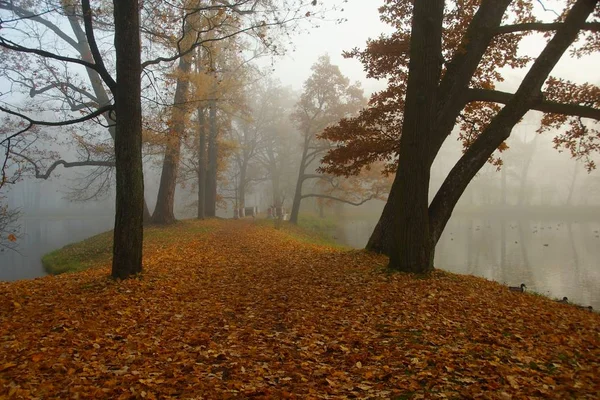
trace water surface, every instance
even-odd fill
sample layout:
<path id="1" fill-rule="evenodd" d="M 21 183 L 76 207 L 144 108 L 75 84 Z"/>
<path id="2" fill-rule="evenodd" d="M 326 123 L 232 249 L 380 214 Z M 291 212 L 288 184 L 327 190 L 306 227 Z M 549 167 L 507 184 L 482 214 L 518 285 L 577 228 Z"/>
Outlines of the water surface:
<path id="1" fill-rule="evenodd" d="M 511 220 L 459 217 L 452 217 L 436 248 L 436 267 L 452 272 L 479 276 L 515 287 L 525 282 L 529 290 L 555 298 L 567 297 L 571 301 L 580 304 L 593 306 L 595 310 L 600 310 L 600 222 L 595 221 L 537 220 Z M 345 220 L 337 234 L 338 240 L 344 244 L 363 249 L 377 221 L 358 220 Z"/>
<path id="2" fill-rule="evenodd" d="M 0 281 L 12 281 L 22 279 L 30 279 L 46 275 L 41 262 L 42 256 L 49 252 L 69 244 L 80 241 L 94 235 L 113 229 L 114 217 L 110 216 L 65 216 L 58 217 L 26 215 L 20 221 L 22 236 L 19 240 L 17 252 L 9 251 L 0 252 Z"/>

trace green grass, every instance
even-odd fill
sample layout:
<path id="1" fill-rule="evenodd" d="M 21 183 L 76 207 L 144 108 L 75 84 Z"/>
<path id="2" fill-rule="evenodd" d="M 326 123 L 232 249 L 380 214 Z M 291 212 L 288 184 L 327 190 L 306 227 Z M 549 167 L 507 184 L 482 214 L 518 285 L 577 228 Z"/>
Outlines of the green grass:
<path id="1" fill-rule="evenodd" d="M 42 264 L 46 272 L 53 275 L 82 271 L 91 267 L 109 263 L 112 257 L 113 237 L 113 230 L 89 238 L 77 243 L 71 244 L 42 256 Z M 144 245 L 168 245 L 181 241 L 190 240 L 199 235 L 209 232 L 212 228 L 202 221 L 192 220 L 185 220 L 169 226 L 152 226 L 144 228 Z"/>
<path id="2" fill-rule="evenodd" d="M 77 243 L 71 244 L 42 256 L 42 263 L 47 273 L 54 275 L 82 271 L 90 268 L 109 264 L 112 256 L 113 232 L 109 231 L 89 238 Z M 282 223 L 280 229 L 293 238 L 302 242 L 341 249 L 348 249 L 336 243 L 333 237 L 337 228 L 336 220 L 329 218 L 321 218 L 315 215 L 300 215 L 298 226 L 286 222 Z M 144 246 L 167 246 L 177 243 L 193 240 L 193 238 L 211 231 L 215 227 L 214 223 L 191 219 L 180 221 L 173 225 L 165 226 L 152 226 L 144 228 Z M 255 221 L 260 224 L 274 226 L 274 221 L 260 218 Z"/>
<path id="3" fill-rule="evenodd" d="M 299 217 L 298 226 L 285 221 L 281 223 L 280 229 L 295 239 L 307 243 L 331 247 L 341 249 L 348 249 L 348 247 L 338 244 L 334 238 L 337 227 L 337 222 L 331 217 L 321 218 L 316 215 L 308 214 L 301 214 Z M 256 223 L 275 227 L 275 221 L 268 219 L 257 219 Z"/>
<path id="4" fill-rule="evenodd" d="M 336 230 L 338 225 L 336 220 L 330 217 L 322 218 L 316 215 L 310 214 L 300 214 L 298 220 L 298 226 L 311 231 L 320 233 L 326 235 L 333 235 Z"/>
<path id="5" fill-rule="evenodd" d="M 112 254 L 113 232 L 109 231 L 91 237 L 80 242 L 68 245 L 60 249 L 50 252 L 42 257 L 42 263 L 47 273 L 54 275 L 69 272 L 75 272 L 85 270 L 91 266 L 110 258 Z"/>

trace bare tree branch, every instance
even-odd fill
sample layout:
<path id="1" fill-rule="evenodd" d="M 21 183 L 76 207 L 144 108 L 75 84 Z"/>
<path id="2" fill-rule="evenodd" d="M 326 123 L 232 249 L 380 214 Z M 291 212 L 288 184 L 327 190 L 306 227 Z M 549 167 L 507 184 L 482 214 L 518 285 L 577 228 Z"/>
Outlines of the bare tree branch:
<path id="1" fill-rule="evenodd" d="M 45 26 L 51 30 L 59 37 L 72 46 L 76 48 L 77 44 L 76 41 L 63 32 L 61 29 L 51 22 L 41 17 L 43 15 L 57 11 L 55 9 L 47 10 L 43 12 L 39 13 L 33 13 L 29 11 L 18 6 L 14 5 L 12 1 L 0 1 L 0 9 L 4 9 L 12 11 L 22 19 L 28 19 L 39 23 Z M 13 21 L 11 21 L 1 21 L 5 23 Z"/>
<path id="2" fill-rule="evenodd" d="M 115 167 L 115 161 L 89 160 L 83 161 L 69 162 L 62 160 L 57 160 L 47 169 L 45 173 L 41 173 L 37 163 L 27 156 L 19 153 L 10 153 L 14 155 L 22 158 L 29 162 L 34 168 L 36 178 L 45 180 L 49 178 L 51 174 L 57 167 L 62 165 L 65 168 L 70 168 L 86 166 L 107 167 Z"/>
<path id="3" fill-rule="evenodd" d="M 89 0 L 82 0 L 82 7 L 84 24 L 86 36 L 90 49 L 90 50 L 95 62 L 96 70 L 113 93 L 116 91 L 117 83 L 109 73 L 104 64 L 104 62 L 97 45 L 93 30 L 92 19 L 92 13 Z"/>
<path id="4" fill-rule="evenodd" d="M 28 126 L 9 136 L 0 141 L 0 145 L 5 144 L 13 138 L 20 135 L 35 126 L 62 126 L 71 125 L 87 121 L 97 117 L 101 115 L 105 112 L 113 110 L 113 105 L 109 105 L 100 108 L 83 117 L 64 121 L 53 122 L 47 121 L 35 120 L 25 115 L 0 106 L 0 110 L 8 114 L 16 116 L 27 121 L 28 122 Z"/>
<path id="5" fill-rule="evenodd" d="M 355 206 L 359 206 L 365 203 L 370 200 L 374 199 L 377 196 L 373 195 L 372 195 L 366 198 L 359 202 L 355 202 L 348 200 L 328 195 L 320 194 L 306 194 L 301 196 L 302 199 L 310 197 L 322 198 L 340 202 L 348 204 Z"/>
<path id="6" fill-rule="evenodd" d="M 531 109 L 547 113 L 578 116 L 593 119 L 600 121 L 600 109 L 591 107 L 574 104 L 567 104 L 548 101 L 542 99 L 533 105 Z M 503 104 L 508 104 L 515 94 L 505 92 L 483 89 L 469 89 L 466 96 L 466 101 L 471 102 L 476 101 L 491 102 Z"/>
<path id="7" fill-rule="evenodd" d="M 30 48 L 23 46 L 17 44 L 3 37 L 0 37 L 0 46 L 12 50 L 19 52 L 35 54 L 40 56 L 81 65 L 82 65 L 96 71 L 96 72 L 100 73 L 99 69 L 94 63 L 88 62 L 83 60 L 70 57 L 61 56 L 47 51 L 38 49 Z"/>
<path id="8" fill-rule="evenodd" d="M 31 88 L 29 93 L 30 97 L 34 97 L 38 94 L 42 94 L 47 91 L 56 88 L 67 87 L 74 91 L 79 93 L 87 97 L 97 104 L 101 103 L 100 102 L 95 95 L 86 90 L 67 82 L 68 83 L 60 82 L 54 82 L 44 87 L 39 89 Z"/>
<path id="9" fill-rule="evenodd" d="M 526 31 L 534 31 L 545 32 L 557 30 L 563 23 L 561 22 L 557 22 L 553 23 L 524 23 L 509 25 L 500 26 L 496 31 L 496 34 L 503 34 L 519 32 Z M 600 22 L 589 22 L 591 23 L 586 23 L 582 26 L 581 30 L 585 31 L 596 32 L 600 32 Z"/>

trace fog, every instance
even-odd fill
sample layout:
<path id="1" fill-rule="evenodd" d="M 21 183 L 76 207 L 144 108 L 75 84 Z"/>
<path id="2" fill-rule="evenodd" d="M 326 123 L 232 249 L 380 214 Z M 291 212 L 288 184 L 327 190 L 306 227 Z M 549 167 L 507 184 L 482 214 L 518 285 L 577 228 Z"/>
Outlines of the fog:
<path id="1" fill-rule="evenodd" d="M 568 297 L 571 301 L 600 308 L 600 193 L 600 171 L 587 172 L 584 164 L 553 148 L 552 138 L 557 133 L 537 134 L 541 113 L 531 112 L 517 126 L 508 142 L 508 150 L 499 155 L 504 162 L 501 169 L 488 165 L 482 169 L 463 195 L 436 248 L 436 267 L 453 272 L 476 275 L 511 285 L 525 283 L 530 290 L 556 298 Z M 293 197 L 302 150 L 302 134 L 290 116 L 318 57 L 327 54 L 349 80 L 361 82 L 367 96 L 385 87 L 385 82 L 367 79 L 360 62 L 341 57 L 341 51 L 363 46 L 366 40 L 388 30 L 378 19 L 377 7 L 382 2 L 356 0 L 346 3 L 343 15 L 348 21 L 340 25 L 330 21 L 320 21 L 320 28 L 306 26 L 304 35 L 294 38 L 287 57 L 258 59 L 256 69 L 273 73 L 269 77 L 285 92 L 277 102 L 281 119 L 269 115 L 263 120 L 256 115 L 260 105 L 265 104 L 271 91 L 264 98 L 246 99 L 254 112 L 252 127 L 246 128 L 246 116 L 236 116 L 230 121 L 228 141 L 254 132 L 255 138 L 245 137 L 251 141 L 272 144 L 271 152 L 275 153 L 278 190 L 273 189 L 273 171 L 269 169 L 268 149 L 248 163 L 247 182 L 242 182 L 235 149 L 222 167 L 218 190 L 220 201 L 217 217 L 232 218 L 235 205 L 255 206 L 262 212 L 279 201 L 289 211 Z M 38 180 L 27 176 L 3 192 L 9 208 L 21 210 L 18 249 L 0 252 L 0 279 L 9 281 L 44 276 L 41 256 L 53 250 L 112 228 L 114 219 L 114 178 L 108 173 L 90 189 L 81 191 L 92 170 L 87 168 L 67 170 L 59 168 L 48 180 Z M 334 220 L 337 227 L 331 234 L 340 244 L 363 249 L 380 215 L 385 202 L 372 200 L 358 207 L 308 198 L 302 201 L 301 213 Z M 462 147 L 454 135 L 446 141 L 432 169 L 430 200 L 462 152 Z M 160 180 L 162 155 L 154 149 L 145 149 L 145 193 L 150 211 L 154 209 Z M 177 187 L 174 213 L 178 219 L 195 218 L 197 187 L 193 182 L 182 179 Z M 578 82 L 593 81 L 596 66 L 588 60 L 581 64 L 571 61 L 561 62 L 555 71 L 563 77 Z M 39 140 L 39 146 L 58 150 L 63 159 L 76 159 L 81 153 L 74 147 L 57 145 L 51 140 Z M 499 88 L 513 91 L 522 75 L 507 70 L 505 80 Z M 523 52 L 538 48 L 544 39 L 534 36 L 524 44 Z M 311 184 L 303 188 L 305 192 L 324 190 Z M 98 194 L 94 192 L 100 182 L 109 182 Z M 267 135 L 272 127 L 278 127 L 276 137 Z M 309 165 L 308 172 L 315 173 L 319 163 Z"/>

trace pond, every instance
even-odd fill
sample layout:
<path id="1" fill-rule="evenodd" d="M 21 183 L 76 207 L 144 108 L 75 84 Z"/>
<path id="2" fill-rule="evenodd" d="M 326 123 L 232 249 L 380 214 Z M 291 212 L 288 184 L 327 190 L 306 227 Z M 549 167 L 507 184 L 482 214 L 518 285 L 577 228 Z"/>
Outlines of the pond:
<path id="1" fill-rule="evenodd" d="M 596 311 L 600 309 L 600 223 L 595 221 L 539 220 L 511 220 L 479 218 L 471 218 L 462 216 L 451 218 L 436 248 L 436 267 L 452 272 L 479 276 L 515 287 L 524 282 L 529 290 L 554 298 L 568 297 L 569 301 L 580 304 L 593 306 Z M 336 236 L 341 243 L 356 248 L 364 247 L 377 221 L 359 220 L 346 220 L 340 228 Z"/>
<path id="2" fill-rule="evenodd" d="M 8 251 L 0 252 L 0 281 L 12 281 L 20 279 L 30 279 L 46 275 L 41 262 L 42 256 L 51 251 L 100 233 L 112 229 L 114 221 L 113 216 L 73 216 L 61 217 L 25 215 L 20 221 L 22 236 L 19 240 L 17 251 Z"/>

